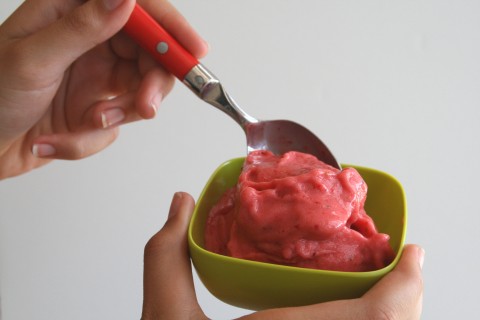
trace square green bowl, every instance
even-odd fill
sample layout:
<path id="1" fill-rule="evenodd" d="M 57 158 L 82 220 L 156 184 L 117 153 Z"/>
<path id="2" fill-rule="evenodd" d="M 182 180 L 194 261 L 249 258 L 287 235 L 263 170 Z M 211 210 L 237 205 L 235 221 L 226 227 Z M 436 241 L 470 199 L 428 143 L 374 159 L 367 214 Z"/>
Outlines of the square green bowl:
<path id="1" fill-rule="evenodd" d="M 272 264 L 246 260 L 220 255 L 204 249 L 204 232 L 206 220 L 210 210 L 219 200 L 225 191 L 237 183 L 245 158 L 237 158 L 228 161 L 219 166 L 210 178 L 198 199 L 189 227 L 188 238 L 190 252 L 193 264 L 201 281 L 214 296 L 226 303 L 237 307 L 254 310 L 283 307 L 307 305 L 334 300 L 356 298 L 361 296 L 386 274 L 392 270 L 399 260 L 406 236 L 407 212 L 405 195 L 401 185 L 393 176 L 377 170 L 345 164 L 343 167 L 355 167 L 368 185 L 366 211 L 373 219 L 379 231 L 390 235 L 390 243 L 396 254 L 394 261 L 389 265 L 381 269 L 367 272 L 346 272 L 310 269 Z"/>

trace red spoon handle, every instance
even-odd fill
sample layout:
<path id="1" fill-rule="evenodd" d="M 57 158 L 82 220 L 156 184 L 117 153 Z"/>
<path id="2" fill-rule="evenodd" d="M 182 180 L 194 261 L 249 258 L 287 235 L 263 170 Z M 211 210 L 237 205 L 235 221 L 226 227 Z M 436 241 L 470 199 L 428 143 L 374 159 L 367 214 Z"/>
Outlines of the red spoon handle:
<path id="1" fill-rule="evenodd" d="M 124 31 L 142 47 L 146 50 L 166 69 L 180 80 L 183 81 L 187 73 L 200 62 L 184 48 L 140 6 L 137 3 L 129 19 L 124 27 Z"/>

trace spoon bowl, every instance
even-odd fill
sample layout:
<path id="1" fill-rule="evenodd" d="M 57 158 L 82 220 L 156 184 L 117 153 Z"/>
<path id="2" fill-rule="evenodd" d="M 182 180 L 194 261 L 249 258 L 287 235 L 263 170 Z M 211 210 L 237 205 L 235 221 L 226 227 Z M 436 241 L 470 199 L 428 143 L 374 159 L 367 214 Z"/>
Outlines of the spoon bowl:
<path id="1" fill-rule="evenodd" d="M 270 120 L 268 121 L 261 121 L 247 125 L 246 130 L 246 135 L 248 152 L 256 150 L 269 150 L 275 154 L 280 155 L 290 151 L 298 151 L 311 154 L 315 156 L 320 160 L 334 167 L 341 169 L 340 165 L 328 148 L 319 138 L 308 129 L 297 123 L 286 120 Z"/>
<path id="2" fill-rule="evenodd" d="M 257 150 L 268 150 L 275 154 L 280 155 L 290 151 L 298 151 L 311 154 L 315 156 L 320 160 L 336 168 L 341 169 L 342 168 L 326 145 L 314 134 L 309 130 L 300 124 L 287 120 L 265 120 L 261 121 L 247 114 L 225 90 L 219 80 L 208 70 L 203 66 L 199 64 L 192 69 L 183 82 L 203 100 L 227 114 L 239 124 L 246 134 L 247 148 L 247 153 Z"/>

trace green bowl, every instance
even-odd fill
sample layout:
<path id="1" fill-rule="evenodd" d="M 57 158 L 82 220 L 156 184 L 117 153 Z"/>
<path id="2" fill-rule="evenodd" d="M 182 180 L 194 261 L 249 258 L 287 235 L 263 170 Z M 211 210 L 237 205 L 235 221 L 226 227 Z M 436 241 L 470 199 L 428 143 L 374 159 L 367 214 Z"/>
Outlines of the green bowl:
<path id="1" fill-rule="evenodd" d="M 195 268 L 200 279 L 208 290 L 216 297 L 224 302 L 237 307 L 254 310 L 282 307 L 306 305 L 340 299 L 347 299 L 360 297 L 380 279 L 394 268 L 398 261 L 405 241 L 407 218 L 406 200 L 402 186 L 394 177 L 377 170 L 350 165 L 343 165 L 356 168 L 368 185 L 366 211 L 373 219 L 379 231 L 390 235 L 390 243 L 396 253 L 396 257 L 390 265 L 378 270 L 366 272 L 345 272 L 309 269 L 258 262 L 229 257 L 207 251 L 204 247 L 204 232 L 206 220 L 210 210 L 226 190 L 236 184 L 245 158 L 236 158 L 222 164 L 209 179 L 199 198 L 189 226 L 188 237 L 190 253 Z"/>

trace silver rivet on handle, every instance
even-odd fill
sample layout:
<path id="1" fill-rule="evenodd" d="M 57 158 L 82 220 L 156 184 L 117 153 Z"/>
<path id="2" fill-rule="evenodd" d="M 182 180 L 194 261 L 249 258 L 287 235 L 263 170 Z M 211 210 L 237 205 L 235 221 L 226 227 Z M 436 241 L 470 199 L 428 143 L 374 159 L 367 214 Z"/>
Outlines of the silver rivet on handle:
<path id="1" fill-rule="evenodd" d="M 169 48 L 168 44 L 165 42 L 159 42 L 156 47 L 157 52 L 161 54 L 163 54 L 167 53 L 167 52 Z"/>

